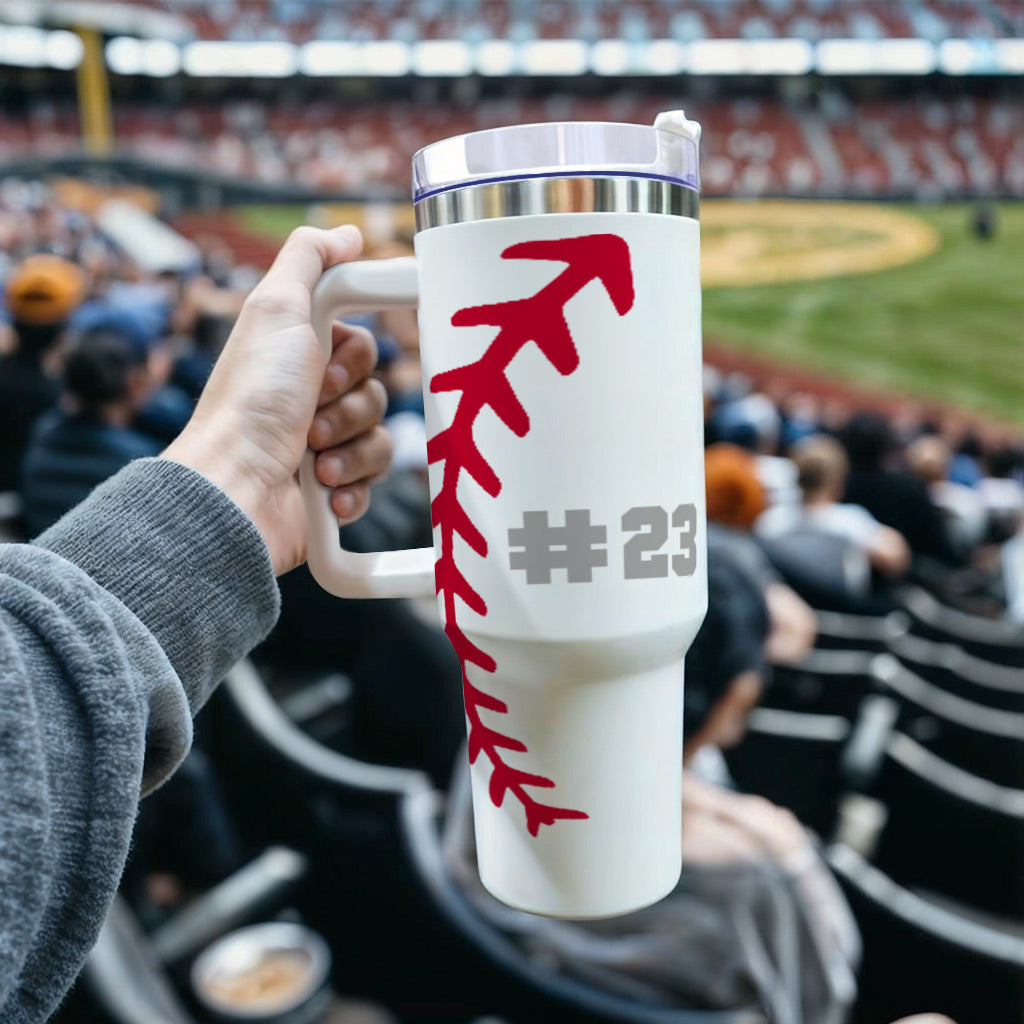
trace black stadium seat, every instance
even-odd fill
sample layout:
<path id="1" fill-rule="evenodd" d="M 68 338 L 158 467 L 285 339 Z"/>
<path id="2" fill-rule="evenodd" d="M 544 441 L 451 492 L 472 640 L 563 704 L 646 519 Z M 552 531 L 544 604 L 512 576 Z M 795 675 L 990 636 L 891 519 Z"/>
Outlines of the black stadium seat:
<path id="1" fill-rule="evenodd" d="M 902 589 L 899 596 L 901 607 L 911 618 L 911 633 L 926 639 L 955 644 L 961 647 L 969 654 L 990 662 L 1024 669 L 1024 629 L 1008 622 L 971 615 L 943 605 L 922 588 L 909 586 Z"/>
<path id="2" fill-rule="evenodd" d="M 1024 789 L 1003 787 L 959 769 L 934 754 L 912 738 L 897 732 L 891 736 L 884 763 L 869 792 L 887 807 L 888 819 L 879 837 L 873 863 L 897 882 L 906 887 L 930 892 L 1010 921 L 1024 922 Z"/>
<path id="3" fill-rule="evenodd" d="M 1024 714 L 997 709 L 970 701 L 933 685 L 902 666 L 890 655 L 876 657 L 872 670 L 881 688 L 896 699 L 901 706 L 898 728 L 937 756 L 961 769 L 1004 786 L 1024 790 Z"/>
<path id="4" fill-rule="evenodd" d="M 771 668 L 770 682 L 762 701 L 763 706 L 776 709 L 816 714 L 841 715 L 853 720 L 863 698 L 873 687 L 871 672 L 873 655 L 868 651 L 822 650 L 811 652 L 805 660 L 797 665 L 776 665 Z"/>
<path id="5" fill-rule="evenodd" d="M 840 761 L 851 727 L 846 717 L 839 715 L 812 714 L 759 707 L 752 713 L 747 734 L 738 746 L 726 752 L 726 760 L 731 774 L 741 790 L 762 796 L 792 811 L 799 820 L 822 835 L 829 835 L 835 818 L 839 779 Z"/>
<path id="6" fill-rule="evenodd" d="M 816 610 L 817 632 L 815 643 L 816 648 L 823 650 L 865 651 L 875 653 L 883 653 L 896 639 L 906 636 L 910 620 L 903 612 L 893 612 L 884 616 L 861 615 L 834 611 Z"/>
<path id="7" fill-rule="evenodd" d="M 848 847 L 836 845 L 828 849 L 828 859 L 844 890 L 861 930 L 864 952 L 859 977 L 859 996 L 849 1024 L 885 1024 L 908 1015 L 930 1011 L 945 1013 L 959 1024 L 1009 1024 L 1024 1017 L 1024 935 L 1021 931 L 993 925 L 964 910 L 921 897 L 900 886 Z"/>
<path id="8" fill-rule="evenodd" d="M 968 654 L 960 646 L 909 636 L 892 637 L 888 644 L 888 651 L 905 667 L 942 690 L 976 703 L 1009 711 L 1024 712 L 1024 669 L 988 661 Z"/>

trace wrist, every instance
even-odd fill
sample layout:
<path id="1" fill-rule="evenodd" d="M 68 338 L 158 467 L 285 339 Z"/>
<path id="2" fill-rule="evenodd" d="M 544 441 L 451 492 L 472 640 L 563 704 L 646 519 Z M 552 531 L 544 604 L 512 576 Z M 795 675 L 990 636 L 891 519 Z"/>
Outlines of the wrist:
<path id="1" fill-rule="evenodd" d="M 269 497 L 270 490 L 259 473 L 250 469 L 250 461 L 239 450 L 240 436 L 236 434 L 222 437 L 214 433 L 187 429 L 159 456 L 182 464 L 198 472 L 227 495 L 253 523 L 258 523 L 259 512 Z"/>

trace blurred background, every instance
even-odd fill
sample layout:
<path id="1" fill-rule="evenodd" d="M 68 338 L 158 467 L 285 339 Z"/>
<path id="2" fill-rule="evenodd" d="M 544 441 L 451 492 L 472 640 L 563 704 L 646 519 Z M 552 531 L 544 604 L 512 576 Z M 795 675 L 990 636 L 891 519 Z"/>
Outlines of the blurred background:
<path id="1" fill-rule="evenodd" d="M 253 660 L 238 667 L 198 723 L 196 748 L 177 778 L 144 805 L 121 898 L 61 1019 L 149 1024 L 201 1021 L 673 1021 L 679 1024 L 886 1024 L 912 1012 L 941 1011 L 963 1024 L 1001 1024 L 1024 1016 L 1024 1 L 1009 0 L 0 0 L 0 521 L 9 539 L 32 538 L 131 458 L 157 453 L 185 423 L 244 298 L 295 225 L 360 224 L 370 259 L 411 251 L 410 156 L 437 139 L 501 125 L 558 120 L 652 122 L 658 111 L 680 108 L 700 123 L 705 430 L 712 608 L 687 664 L 686 867 L 678 889 L 658 908 L 607 923 L 558 925 L 501 908 L 476 883 L 465 775 L 460 671 L 430 605 L 333 601 L 301 569 L 282 579 L 283 619 Z M 397 458 L 366 519 L 344 531 L 347 546 L 368 551 L 431 543 L 416 318 L 395 313 L 364 319 L 377 335 Z"/>

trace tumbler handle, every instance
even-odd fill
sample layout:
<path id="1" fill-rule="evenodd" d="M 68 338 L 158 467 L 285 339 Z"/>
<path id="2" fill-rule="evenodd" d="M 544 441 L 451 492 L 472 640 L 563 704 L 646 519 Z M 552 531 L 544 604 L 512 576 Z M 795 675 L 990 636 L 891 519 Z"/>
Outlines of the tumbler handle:
<path id="1" fill-rule="evenodd" d="M 299 476 L 308 527 L 308 565 L 316 581 L 331 594 L 346 598 L 384 598 L 434 596 L 434 550 L 430 548 L 368 553 L 348 552 L 340 546 L 338 520 L 330 505 L 331 488 L 321 484 L 314 475 L 316 452 L 307 448 L 300 465 Z M 418 278 L 416 261 L 412 256 L 392 259 L 357 262 L 338 265 L 325 273 L 313 292 L 312 307 L 312 324 L 326 358 L 332 354 L 332 327 L 335 320 L 347 314 L 416 307 L 418 303 Z"/>

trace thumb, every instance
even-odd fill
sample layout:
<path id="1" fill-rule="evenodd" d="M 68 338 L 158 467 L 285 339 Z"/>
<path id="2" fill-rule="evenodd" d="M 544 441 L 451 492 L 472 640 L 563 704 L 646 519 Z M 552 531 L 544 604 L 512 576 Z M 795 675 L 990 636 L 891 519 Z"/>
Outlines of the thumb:
<path id="1" fill-rule="evenodd" d="M 323 273 L 331 267 L 355 258 L 362 249 L 362 237 L 359 229 L 352 225 L 345 225 L 334 229 L 326 230 L 303 226 L 292 231 L 265 276 L 256 289 L 262 299 L 278 299 L 283 302 L 295 295 L 300 287 L 308 299 Z"/>

